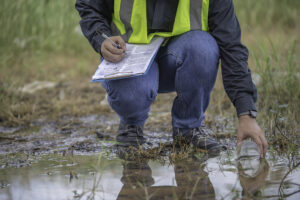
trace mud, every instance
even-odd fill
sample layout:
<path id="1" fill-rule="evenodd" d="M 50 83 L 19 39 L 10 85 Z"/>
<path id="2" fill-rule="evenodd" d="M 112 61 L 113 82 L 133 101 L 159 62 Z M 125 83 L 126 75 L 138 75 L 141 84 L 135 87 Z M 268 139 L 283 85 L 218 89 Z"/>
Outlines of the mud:
<path id="1" fill-rule="evenodd" d="M 300 188 L 299 153 L 287 154 L 283 155 L 271 149 L 268 153 L 266 159 L 260 160 L 253 144 L 249 143 L 242 149 L 242 153 L 237 154 L 235 147 L 235 132 L 234 119 L 227 116 L 215 116 L 209 113 L 205 122 L 213 130 L 209 133 L 228 146 L 228 150 L 218 155 L 209 155 L 189 147 L 178 149 L 174 147 L 171 132 L 170 116 L 171 104 L 174 94 L 159 97 L 152 108 L 145 129 L 146 143 L 138 149 L 126 148 L 120 148 L 115 140 L 119 122 L 118 117 L 110 111 L 107 104 L 101 100 L 101 109 L 106 112 L 84 116 L 80 115 L 65 115 L 54 118 L 42 117 L 26 126 L 22 125 L 12 127 L 0 126 L 0 199 L 127 199 L 254 199 L 276 199 L 280 198 L 293 199 L 300 199 Z"/>

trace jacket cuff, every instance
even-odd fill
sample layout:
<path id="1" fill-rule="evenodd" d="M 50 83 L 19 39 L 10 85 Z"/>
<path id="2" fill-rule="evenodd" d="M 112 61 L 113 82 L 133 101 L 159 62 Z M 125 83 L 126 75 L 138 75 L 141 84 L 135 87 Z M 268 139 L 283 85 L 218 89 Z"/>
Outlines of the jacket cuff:
<path id="1" fill-rule="evenodd" d="M 99 53 L 100 53 L 101 57 L 103 57 L 101 51 L 101 46 L 105 39 L 104 37 L 103 37 L 99 34 L 95 32 L 94 34 L 93 41 L 94 45 L 94 49 Z M 112 33 L 108 32 L 103 31 L 106 35 L 110 37 L 112 35 L 110 34 Z"/>
<path id="2" fill-rule="evenodd" d="M 239 117 L 239 114 L 244 112 L 251 111 L 257 111 L 253 98 L 251 95 L 243 95 L 243 96 L 239 98 L 235 101 L 234 105 L 236 109 L 237 114 Z"/>

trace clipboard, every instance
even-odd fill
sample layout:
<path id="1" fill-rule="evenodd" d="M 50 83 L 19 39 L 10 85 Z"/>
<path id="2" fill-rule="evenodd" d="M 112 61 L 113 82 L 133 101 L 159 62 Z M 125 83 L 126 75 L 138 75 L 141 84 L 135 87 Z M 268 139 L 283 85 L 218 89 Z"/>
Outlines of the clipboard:
<path id="1" fill-rule="evenodd" d="M 128 78 L 142 75 L 147 73 L 154 60 L 157 53 L 164 40 L 164 37 L 156 37 L 148 44 L 126 44 L 126 49 L 127 49 L 125 57 L 123 60 L 118 63 L 112 63 L 108 61 L 104 60 L 100 63 L 97 69 L 92 78 L 91 82 L 100 82 L 104 80 L 110 80 Z"/>

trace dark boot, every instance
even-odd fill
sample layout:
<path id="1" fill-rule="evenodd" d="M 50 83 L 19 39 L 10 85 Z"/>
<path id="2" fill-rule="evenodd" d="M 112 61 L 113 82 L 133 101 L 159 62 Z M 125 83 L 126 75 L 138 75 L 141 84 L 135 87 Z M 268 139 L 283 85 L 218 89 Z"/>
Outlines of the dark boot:
<path id="1" fill-rule="evenodd" d="M 143 136 L 143 128 L 142 126 L 132 125 L 128 124 L 120 123 L 117 137 L 116 138 L 117 142 L 118 142 L 123 146 L 136 146 L 141 145 L 146 141 L 144 137 Z"/>
<path id="2" fill-rule="evenodd" d="M 175 144 L 179 145 L 183 145 L 187 144 L 188 145 L 192 144 L 197 148 L 207 151 L 209 153 L 217 153 L 223 150 L 226 150 L 227 148 L 226 146 L 222 144 L 212 137 L 210 135 L 211 130 L 204 126 L 199 127 L 191 129 L 173 128 L 173 137 Z"/>

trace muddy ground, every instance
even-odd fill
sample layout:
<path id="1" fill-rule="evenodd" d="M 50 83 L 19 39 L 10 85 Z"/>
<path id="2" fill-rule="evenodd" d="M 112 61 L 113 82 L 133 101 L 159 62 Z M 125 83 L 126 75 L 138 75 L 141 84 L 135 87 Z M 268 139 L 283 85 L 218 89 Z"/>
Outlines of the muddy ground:
<path id="1" fill-rule="evenodd" d="M 15 104 L 12 110 L 13 120 L 7 120 L 11 115 L 7 115 L 0 127 L 0 151 L 1 155 L 24 152 L 31 154 L 40 153 L 62 153 L 69 150 L 93 152 L 99 152 L 102 147 L 100 141 L 108 141 L 113 144 L 117 132 L 119 121 L 118 117 L 110 108 L 106 100 L 106 93 L 99 83 L 82 83 L 82 84 L 42 82 L 34 82 L 21 87 L 17 94 L 22 101 Z M 148 137 L 149 145 L 156 146 L 160 143 L 172 143 L 171 132 L 171 108 L 175 93 L 168 94 L 159 94 L 151 109 L 145 128 L 145 133 Z M 212 118 L 213 115 L 208 114 L 207 125 L 214 128 L 212 134 L 220 138 L 234 138 L 235 127 L 233 119 L 229 120 L 224 117 L 216 116 Z"/>
<path id="2" fill-rule="evenodd" d="M 23 100 L 15 104 L 10 115 L 6 115 L 0 126 L 0 199 L 19 199 L 23 193 L 23 199 L 31 199 L 43 194 L 45 199 L 135 199 L 181 199 L 197 199 L 201 198 L 212 199 L 252 198 L 275 199 L 281 197 L 289 199 L 297 199 L 299 195 L 299 173 L 297 162 L 299 155 L 293 154 L 290 159 L 279 155 L 274 151 L 270 151 L 265 160 L 260 160 L 254 155 L 239 160 L 235 147 L 235 120 L 232 108 L 226 99 L 221 101 L 220 105 L 212 105 L 206 114 L 205 124 L 213 130 L 209 133 L 228 146 L 228 150 L 223 152 L 219 155 L 208 155 L 192 148 L 174 149 L 171 131 L 171 116 L 170 111 L 175 93 L 167 94 L 160 94 L 153 105 L 147 122 L 145 126 L 145 133 L 147 141 L 140 149 L 120 149 L 115 141 L 119 120 L 116 114 L 112 112 L 106 100 L 106 93 L 99 84 L 91 83 L 84 83 L 80 84 L 61 82 L 63 83 L 40 82 L 25 86 L 14 94 Z M 215 110 L 221 107 L 225 110 L 224 114 L 214 114 Z M 55 191 L 61 191 L 64 195 L 55 195 Z M 38 184 L 42 187 L 38 189 L 31 184 Z M 44 88 L 35 86 L 44 84 Z M 115 187 L 107 186 L 111 182 Z"/>

